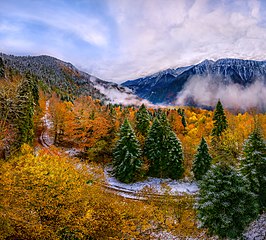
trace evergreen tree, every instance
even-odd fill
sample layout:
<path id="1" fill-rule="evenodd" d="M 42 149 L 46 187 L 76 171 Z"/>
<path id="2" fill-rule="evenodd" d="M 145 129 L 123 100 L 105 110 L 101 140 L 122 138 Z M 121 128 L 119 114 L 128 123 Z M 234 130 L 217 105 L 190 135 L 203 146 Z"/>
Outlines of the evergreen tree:
<path id="1" fill-rule="evenodd" d="M 5 68 L 4 63 L 2 58 L 0 56 L 0 78 L 4 78 L 5 76 Z"/>
<path id="2" fill-rule="evenodd" d="M 177 110 L 179 115 L 181 116 L 181 120 L 182 124 L 184 127 L 185 129 L 187 125 L 185 117 L 185 113 L 184 109 L 178 108 L 178 110 Z"/>
<path id="3" fill-rule="evenodd" d="M 176 179 L 181 177 L 184 171 L 183 164 L 183 154 L 181 144 L 175 134 L 171 129 L 166 117 L 164 113 L 160 115 L 160 120 L 157 118 L 155 118 L 146 140 L 145 142 L 144 151 L 149 161 L 149 170 L 148 174 L 151 176 L 165 178 L 169 177 L 173 179 Z"/>
<path id="4" fill-rule="evenodd" d="M 137 112 L 136 115 L 136 128 L 138 132 L 144 136 L 146 136 L 148 132 L 150 125 L 150 117 L 149 113 L 146 108 L 144 104 L 143 103 Z"/>
<path id="5" fill-rule="evenodd" d="M 20 84 L 18 88 L 16 100 L 17 101 L 16 106 L 16 124 L 19 132 L 18 147 L 22 145 L 23 143 L 32 144 L 34 135 L 34 125 L 33 121 L 34 109 L 34 98 L 32 90 L 32 84 L 30 79 L 28 78 L 24 78 Z"/>
<path id="6" fill-rule="evenodd" d="M 251 190 L 257 195 L 261 210 L 266 208 L 266 146 L 262 136 L 258 128 L 256 128 L 251 134 L 247 140 L 244 145 L 244 157 L 241 162 L 241 170 L 244 175 L 248 178 L 251 184 Z"/>
<path id="7" fill-rule="evenodd" d="M 202 178 L 210 168 L 212 159 L 209 153 L 209 151 L 208 146 L 206 141 L 203 136 L 197 149 L 197 153 L 196 153 L 192 168 L 193 173 L 196 180 L 201 180 Z"/>
<path id="8" fill-rule="evenodd" d="M 182 148 L 180 140 L 177 138 L 176 134 L 172 131 L 170 131 L 169 134 L 167 144 L 166 146 L 168 149 L 167 159 L 164 161 L 167 161 L 167 168 L 165 172 L 167 173 L 167 177 L 171 178 L 172 179 L 177 179 L 181 178 L 184 172 L 183 162 L 184 160 Z"/>
<path id="9" fill-rule="evenodd" d="M 162 150 L 162 140 L 164 136 L 163 132 L 162 131 L 162 127 L 158 119 L 159 118 L 155 118 L 152 125 L 148 135 L 146 141 L 145 140 L 144 152 L 147 157 L 149 161 L 149 171 L 148 175 L 156 177 L 159 177 L 161 172 L 161 162 L 162 162 L 164 158 L 164 154 Z"/>
<path id="10" fill-rule="evenodd" d="M 246 226 L 257 216 L 258 206 L 255 195 L 250 191 L 249 182 L 242 174 L 238 172 L 232 167 L 228 165 L 213 165 L 211 168 L 203 178 L 203 179 L 200 183 L 199 197 L 197 207 L 198 216 L 202 227 L 207 227 L 211 234 L 216 234 L 222 238 L 230 238 L 228 239 L 236 238 L 240 235 Z"/>
<path id="11" fill-rule="evenodd" d="M 139 143 L 131 126 L 127 119 L 126 119 L 122 125 L 120 129 L 120 138 L 117 142 L 113 154 L 114 158 L 113 159 L 113 174 L 116 178 L 122 182 L 129 183 L 135 181 L 139 173 L 142 163 L 140 159 L 141 153 L 140 147 Z"/>
<path id="12" fill-rule="evenodd" d="M 221 104 L 220 100 L 218 100 L 214 114 L 213 120 L 214 122 L 214 127 L 211 134 L 213 137 L 217 137 L 219 138 L 226 129 L 227 129 L 228 125 L 227 121 L 222 104 Z"/>

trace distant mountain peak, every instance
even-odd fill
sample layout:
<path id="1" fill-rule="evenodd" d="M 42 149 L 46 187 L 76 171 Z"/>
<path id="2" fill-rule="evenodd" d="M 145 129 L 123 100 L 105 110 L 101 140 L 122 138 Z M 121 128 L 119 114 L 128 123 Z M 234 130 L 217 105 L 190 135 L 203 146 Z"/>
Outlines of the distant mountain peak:
<path id="1" fill-rule="evenodd" d="M 215 63 L 215 61 L 207 59 L 204 60 L 198 64 L 196 64 L 200 66 L 201 65 L 211 65 Z"/>
<path id="2" fill-rule="evenodd" d="M 198 64 L 190 66 L 173 69 L 168 69 L 149 76 L 134 80 L 126 81 L 121 85 L 131 88 L 133 92 L 139 96 L 148 100 L 155 104 L 183 104 L 188 105 L 195 104 L 199 106 L 213 106 L 213 103 L 219 98 L 229 98 L 233 94 L 250 94 L 250 102 L 248 98 L 245 102 L 249 102 L 249 104 L 244 103 L 243 105 L 250 107 L 257 107 L 261 109 L 266 109 L 266 101 L 265 97 L 260 97 L 260 100 L 256 101 L 256 97 L 266 95 L 266 61 L 247 60 L 230 58 L 225 58 L 215 61 L 206 59 Z M 228 107 L 232 107 L 241 105 L 236 96 L 232 102 L 228 102 Z M 206 97 L 206 101 L 201 101 L 198 95 L 199 94 Z M 258 82 L 262 89 L 255 89 L 254 84 Z M 206 92 L 201 92 L 201 86 L 204 86 Z M 222 93 L 216 89 L 223 89 L 227 90 Z M 196 94 L 198 98 L 194 98 Z M 182 98 L 182 102 L 178 100 Z M 224 96 L 219 96 L 220 93 Z M 201 85 L 198 85 L 199 81 Z"/>

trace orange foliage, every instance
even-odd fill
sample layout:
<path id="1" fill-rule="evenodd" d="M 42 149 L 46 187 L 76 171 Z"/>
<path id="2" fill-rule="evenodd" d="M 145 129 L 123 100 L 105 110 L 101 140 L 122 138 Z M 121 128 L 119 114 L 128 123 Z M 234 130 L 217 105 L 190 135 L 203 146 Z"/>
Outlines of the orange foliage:
<path id="1" fill-rule="evenodd" d="M 51 155 L 40 151 L 36 157 L 32 153 L 32 149 L 24 144 L 21 155 L 8 162 L 1 163 L 0 173 L 0 239 L 86 239 L 90 238 L 95 239 L 149 239 L 149 235 L 156 230 L 177 231 L 182 230 L 182 236 L 186 236 L 192 232 L 196 233 L 201 232 L 196 227 L 190 200 L 183 199 L 180 203 L 176 204 L 165 199 L 160 203 L 131 201 L 115 195 L 106 193 L 95 178 L 88 174 L 87 167 L 70 159 L 61 156 Z M 167 207 L 161 209 L 163 205 L 168 206 L 169 212 L 165 212 Z"/>

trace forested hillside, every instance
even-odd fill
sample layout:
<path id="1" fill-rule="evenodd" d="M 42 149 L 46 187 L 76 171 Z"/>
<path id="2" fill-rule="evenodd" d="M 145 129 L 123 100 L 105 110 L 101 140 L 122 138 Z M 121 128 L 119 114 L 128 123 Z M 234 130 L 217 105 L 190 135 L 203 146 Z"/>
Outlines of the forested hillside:
<path id="1" fill-rule="evenodd" d="M 62 99 L 69 101 L 74 100 L 77 96 L 88 95 L 94 99 L 98 99 L 104 102 L 116 102 L 120 103 L 122 101 L 129 104 L 139 102 L 142 100 L 134 95 L 131 91 L 116 83 L 104 81 L 85 72 L 81 71 L 71 64 L 50 56 L 45 55 L 37 56 L 16 56 L 0 53 L 1 65 L 13 75 L 30 73 L 35 76 L 38 80 L 39 85 L 42 90 L 49 93 L 55 92 Z"/>
<path id="2" fill-rule="evenodd" d="M 6 67 L 0 60 L 0 172 L 0 239 L 149 239 L 153 236 L 158 239 L 161 234 L 169 234 L 183 239 L 189 237 L 207 239 L 211 234 L 221 237 L 237 238 L 257 216 L 265 211 L 266 167 L 265 157 L 266 115 L 253 109 L 249 112 L 234 114 L 224 108 L 219 100 L 214 111 L 210 111 L 198 108 L 178 106 L 167 108 L 151 108 L 147 106 L 126 106 L 115 104 L 105 104 L 94 96 L 84 95 L 69 99 L 64 97 L 57 87 L 53 88 L 37 74 L 16 71 L 11 67 Z M 127 183 L 142 181 L 148 178 L 166 178 L 199 184 L 199 191 L 194 195 L 164 195 L 159 198 L 151 194 L 152 188 L 144 190 L 145 201 L 127 199 L 106 190 L 103 169 L 107 165 L 112 166 L 112 175 L 122 182 Z M 40 139 L 44 132 L 54 139 L 53 146 L 44 146 Z M 66 154 L 66 149 L 74 149 L 80 153 L 75 157 L 71 157 Z M 48 117 L 52 124 L 48 130 L 43 117 Z M 69 89 L 69 93 L 75 93 L 75 89 Z"/>

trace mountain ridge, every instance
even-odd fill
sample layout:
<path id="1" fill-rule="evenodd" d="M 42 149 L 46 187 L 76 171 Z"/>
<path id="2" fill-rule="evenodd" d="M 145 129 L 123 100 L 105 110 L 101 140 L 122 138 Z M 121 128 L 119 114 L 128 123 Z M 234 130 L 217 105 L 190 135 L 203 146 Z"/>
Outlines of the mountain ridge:
<path id="1" fill-rule="evenodd" d="M 206 59 L 198 64 L 174 69 L 169 69 L 144 77 L 133 80 L 129 80 L 122 83 L 122 85 L 131 89 L 134 93 L 140 97 L 148 100 L 155 104 L 161 104 L 172 105 L 177 104 L 203 106 L 201 105 L 213 106 L 213 98 L 210 103 L 206 102 L 203 103 L 198 101 L 192 94 L 188 94 L 187 87 L 193 87 L 192 80 L 196 85 L 199 80 L 204 84 L 203 78 L 212 89 L 225 87 L 225 90 L 229 86 L 233 86 L 243 90 L 248 88 L 253 84 L 259 82 L 264 86 L 266 83 L 266 61 L 247 60 L 230 58 L 223 58 L 216 61 Z M 217 99 L 223 97 L 218 95 L 212 97 Z M 186 98 L 181 94 L 185 92 L 187 93 Z M 266 102 L 262 107 L 266 106 Z"/>
<path id="2" fill-rule="evenodd" d="M 34 56 L 17 56 L 0 53 L 0 58 L 6 67 L 23 74 L 29 71 L 37 77 L 46 87 L 60 95 L 62 99 L 71 100 L 81 95 L 87 95 L 91 96 L 95 99 L 99 99 L 106 102 L 116 103 L 121 104 L 123 101 L 127 104 L 134 104 L 142 101 L 139 97 L 135 96 L 130 89 L 124 87 L 118 84 L 102 80 L 79 69 L 69 62 L 66 62 L 51 56 L 46 55 Z"/>

